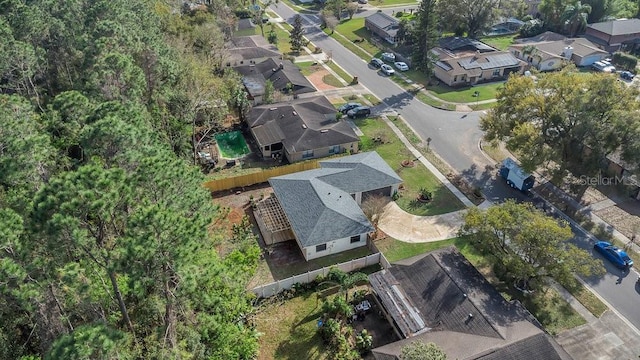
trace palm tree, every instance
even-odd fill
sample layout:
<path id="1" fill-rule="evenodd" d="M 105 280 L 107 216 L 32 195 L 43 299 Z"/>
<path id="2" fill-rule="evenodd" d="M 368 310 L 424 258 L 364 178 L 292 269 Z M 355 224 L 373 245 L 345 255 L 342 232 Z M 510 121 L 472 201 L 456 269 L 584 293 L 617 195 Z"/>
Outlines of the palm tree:
<path id="1" fill-rule="evenodd" d="M 324 283 L 328 283 L 336 285 L 340 287 L 340 292 L 345 294 L 345 301 L 348 301 L 348 294 L 349 290 L 359 283 L 364 282 L 368 282 L 368 276 L 365 274 L 360 272 L 350 273 L 346 273 L 338 268 L 336 267 L 332 267 L 329 272 Z"/>
<path id="2" fill-rule="evenodd" d="M 591 6 L 587 4 L 583 4 L 579 1 L 574 2 L 576 3 L 567 6 L 564 11 L 562 17 L 563 23 L 565 29 L 572 38 L 579 32 L 583 32 L 586 28 L 588 15 L 591 11 Z"/>

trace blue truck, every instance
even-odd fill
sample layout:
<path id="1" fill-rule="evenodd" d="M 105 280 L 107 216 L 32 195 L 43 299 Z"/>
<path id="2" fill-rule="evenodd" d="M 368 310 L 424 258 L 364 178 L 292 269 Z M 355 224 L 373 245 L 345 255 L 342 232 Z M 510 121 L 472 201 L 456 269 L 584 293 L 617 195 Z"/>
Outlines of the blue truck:
<path id="1" fill-rule="evenodd" d="M 513 188 L 521 191 L 526 192 L 534 186 L 535 180 L 534 176 L 525 172 L 514 160 L 510 158 L 506 158 L 502 163 L 499 171 L 499 175 L 506 180 L 507 185 Z"/>

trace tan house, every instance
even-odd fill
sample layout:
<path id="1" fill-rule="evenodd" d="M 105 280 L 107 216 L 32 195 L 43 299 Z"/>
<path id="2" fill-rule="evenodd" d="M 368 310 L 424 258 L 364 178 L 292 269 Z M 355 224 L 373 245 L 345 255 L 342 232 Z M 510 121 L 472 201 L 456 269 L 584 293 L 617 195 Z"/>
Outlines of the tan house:
<path id="1" fill-rule="evenodd" d="M 583 67 L 590 66 L 594 63 L 608 57 L 609 53 L 600 49 L 594 44 L 585 38 L 566 38 L 566 39 L 554 41 L 530 42 L 510 45 L 509 51 L 517 58 L 525 61 L 532 66 L 541 71 L 548 71 L 560 69 L 565 64 L 570 61 L 579 67 Z"/>
<path id="2" fill-rule="evenodd" d="M 337 111 L 325 96 L 318 96 L 309 98 L 297 99 L 286 102 L 257 106 L 251 109 L 246 120 L 252 134 L 259 148 L 263 158 L 285 159 L 292 163 L 309 159 L 325 157 L 346 152 L 358 153 L 358 145 L 359 139 L 352 128 L 343 120 L 337 120 Z"/>
<path id="3" fill-rule="evenodd" d="M 391 44 L 396 45 L 398 40 L 397 35 L 400 28 L 399 25 L 399 21 L 395 18 L 389 15 L 382 12 L 377 12 L 365 18 L 365 28 L 386 41 Z"/>
<path id="4" fill-rule="evenodd" d="M 606 51 L 613 52 L 626 48 L 635 48 L 640 42 L 640 19 L 623 19 L 604 22 L 589 24 L 586 30 L 585 37 L 599 46 Z"/>
<path id="5" fill-rule="evenodd" d="M 488 82 L 506 79 L 512 73 L 521 73 L 526 63 L 518 59 L 511 53 L 507 51 L 499 51 L 492 47 L 474 39 L 458 37 L 448 37 L 440 40 L 439 46 L 431 50 L 438 58 L 434 71 L 434 75 L 445 84 L 451 87 L 472 85 L 483 82 Z"/>

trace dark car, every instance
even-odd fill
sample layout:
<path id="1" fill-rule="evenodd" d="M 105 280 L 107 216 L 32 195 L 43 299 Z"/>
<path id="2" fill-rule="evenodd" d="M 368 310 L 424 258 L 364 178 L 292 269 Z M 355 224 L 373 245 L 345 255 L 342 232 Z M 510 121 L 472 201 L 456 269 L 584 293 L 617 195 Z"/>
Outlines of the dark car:
<path id="1" fill-rule="evenodd" d="M 598 241 L 594 246 L 594 250 L 600 253 L 600 254 L 619 268 L 623 269 L 627 269 L 633 265 L 633 260 L 629 257 L 627 253 L 621 249 L 605 241 Z"/>
<path id="2" fill-rule="evenodd" d="M 354 103 L 350 102 L 338 107 L 338 111 L 344 114 L 345 114 L 350 110 L 362 106 L 362 104 L 353 102 Z"/>
<path id="3" fill-rule="evenodd" d="M 349 110 L 346 115 L 350 118 L 365 117 L 370 115 L 371 111 L 369 107 L 365 106 L 360 106 Z"/>
<path id="4" fill-rule="evenodd" d="M 624 71 L 620 72 L 620 77 L 625 80 L 629 80 L 630 81 L 634 79 L 635 75 L 632 73 L 628 71 Z"/>
<path id="5" fill-rule="evenodd" d="M 370 62 L 371 65 L 376 68 L 380 68 L 384 63 L 381 59 L 377 58 L 373 58 Z"/>

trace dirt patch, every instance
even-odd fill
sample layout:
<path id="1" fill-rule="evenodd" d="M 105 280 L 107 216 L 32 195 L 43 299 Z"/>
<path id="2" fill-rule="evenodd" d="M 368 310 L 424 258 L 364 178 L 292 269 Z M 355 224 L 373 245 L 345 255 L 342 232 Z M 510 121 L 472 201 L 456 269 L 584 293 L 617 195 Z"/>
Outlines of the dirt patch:
<path id="1" fill-rule="evenodd" d="M 234 209 L 241 209 L 248 205 L 252 198 L 257 201 L 263 198 L 270 196 L 273 190 L 268 183 L 241 188 L 238 188 L 215 193 L 212 195 L 214 203 L 223 207 L 228 207 Z"/>
<path id="2" fill-rule="evenodd" d="M 312 69 L 315 71 L 310 75 L 306 77 L 319 91 L 336 89 L 336 87 L 325 83 L 323 80 L 323 78 L 331 73 L 329 71 L 320 66 L 314 66 Z"/>
<path id="3" fill-rule="evenodd" d="M 631 238 L 634 232 L 640 231 L 640 218 L 637 217 L 630 214 L 618 206 L 612 206 L 593 212 L 603 220 L 612 226 L 627 237 Z"/>

